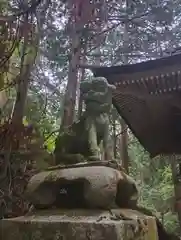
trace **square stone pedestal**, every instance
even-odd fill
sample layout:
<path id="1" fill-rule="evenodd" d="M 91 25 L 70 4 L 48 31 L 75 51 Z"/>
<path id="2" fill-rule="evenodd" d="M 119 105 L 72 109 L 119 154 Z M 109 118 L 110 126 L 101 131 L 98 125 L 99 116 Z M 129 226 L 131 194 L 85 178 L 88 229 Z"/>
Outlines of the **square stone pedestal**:
<path id="1" fill-rule="evenodd" d="M 11 219 L 4 219 L 0 221 L 0 239 L 5 240 L 158 240 L 156 224 L 154 218 L 146 216 L 138 212 L 127 209 L 115 209 L 110 211 L 90 210 L 79 210 L 55 210 L 39 211 L 30 215 L 20 217 Z M 129 220 L 130 217 L 133 220 Z"/>

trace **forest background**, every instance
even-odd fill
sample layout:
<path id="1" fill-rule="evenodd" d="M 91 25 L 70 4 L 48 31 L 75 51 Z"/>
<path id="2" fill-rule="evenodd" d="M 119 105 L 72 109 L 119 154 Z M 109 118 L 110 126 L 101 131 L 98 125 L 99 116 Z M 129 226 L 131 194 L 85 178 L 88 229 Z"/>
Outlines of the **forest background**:
<path id="1" fill-rule="evenodd" d="M 16 216 L 27 211 L 30 205 L 22 198 L 22 193 L 30 176 L 35 172 L 43 169 L 52 164 L 52 155 L 56 137 L 61 130 L 60 126 L 65 126 L 71 124 L 73 120 L 77 120 L 84 108 L 80 98 L 78 89 L 80 81 L 90 78 L 91 72 L 86 69 L 86 65 L 107 66 L 115 65 L 130 64 L 173 54 L 174 49 L 181 47 L 181 0 L 170 1 L 164 0 L 123 0 L 81 0 L 72 1 L 44 0 L 33 0 L 29 1 L 17 0 L 0 0 L 0 50 L 1 54 L 0 61 L 0 105 L 1 111 L 0 142 L 1 153 L 6 153 L 0 155 L 0 217 Z M 152 210 L 161 220 L 164 226 L 171 232 L 179 232 L 179 227 L 177 216 L 174 212 L 174 191 L 169 158 L 161 156 L 151 160 L 149 155 L 143 148 L 114 109 L 109 117 L 111 121 L 110 130 L 111 135 L 110 148 L 114 157 L 118 158 L 123 165 L 135 179 L 140 189 L 140 204 Z"/>

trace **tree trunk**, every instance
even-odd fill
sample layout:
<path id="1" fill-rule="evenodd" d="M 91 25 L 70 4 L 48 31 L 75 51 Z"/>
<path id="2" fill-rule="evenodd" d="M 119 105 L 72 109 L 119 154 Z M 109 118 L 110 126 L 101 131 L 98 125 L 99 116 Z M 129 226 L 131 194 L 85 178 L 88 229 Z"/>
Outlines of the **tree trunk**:
<path id="1" fill-rule="evenodd" d="M 117 143 L 116 128 L 116 120 L 114 120 L 113 123 L 113 149 L 114 157 L 116 160 L 117 156 Z"/>
<path id="2" fill-rule="evenodd" d="M 128 141 L 127 126 L 123 119 L 121 119 L 121 129 L 122 133 L 120 137 L 120 152 L 121 160 L 123 167 L 126 171 L 127 174 L 129 174 L 129 163 L 128 146 Z"/>
<path id="3" fill-rule="evenodd" d="M 121 151 L 120 156 L 121 154 L 121 159 L 123 166 L 128 174 L 129 172 L 129 163 L 128 146 L 128 139 L 127 126 L 124 120 L 122 118 L 121 121 L 121 129 L 122 133 L 120 137 L 120 147 Z M 123 42 L 124 40 L 123 45 L 125 49 L 128 49 L 129 40 L 128 31 L 128 25 L 129 24 L 125 23 L 124 29 Z M 123 62 L 124 64 L 128 64 L 128 57 L 127 52 L 123 57 Z M 127 9 L 128 7 L 128 1 L 130 0 L 127 0 L 126 3 Z"/>
<path id="4" fill-rule="evenodd" d="M 27 95 L 30 78 L 31 71 L 37 55 L 38 45 L 38 41 L 37 32 L 34 32 L 34 39 L 29 41 L 28 37 L 28 33 L 26 33 L 26 35 L 24 39 L 24 45 L 22 51 L 21 65 L 20 74 L 18 80 L 17 92 L 16 99 L 12 113 L 12 121 L 13 125 L 20 125 L 23 123 L 22 122 Z"/>
<path id="5" fill-rule="evenodd" d="M 24 38 L 24 43 L 22 51 L 21 66 L 19 77 L 19 80 L 17 90 L 17 95 L 14 107 L 12 113 L 12 124 L 9 128 L 10 133 L 7 133 L 5 137 L 4 138 L 3 146 L 4 154 L 4 166 L 0 169 L 3 169 L 0 174 L 0 180 L 4 179 L 7 175 L 7 172 L 10 167 L 10 159 L 12 148 L 12 136 L 13 138 L 15 131 L 17 134 L 19 126 L 21 126 L 23 117 L 24 110 L 26 99 L 29 81 L 30 73 L 32 67 L 35 61 L 36 55 L 37 55 L 38 39 L 36 34 L 38 33 L 34 32 L 34 37 L 35 38 L 30 41 L 29 42 L 28 35 L 28 31 L 26 31 Z M 28 23 L 28 19 L 26 19 L 24 24 Z M 17 138 L 17 151 L 18 149 L 18 140 Z"/>
<path id="6" fill-rule="evenodd" d="M 71 37 L 72 38 L 71 49 L 71 58 L 69 64 L 68 79 L 65 96 L 64 101 L 64 112 L 61 127 L 65 128 L 72 124 L 74 120 L 75 108 L 78 79 L 78 68 L 80 63 L 81 49 L 82 46 L 81 41 L 82 35 L 83 23 L 81 23 L 81 19 L 77 18 L 75 18 L 75 22 L 73 24 L 73 29 Z"/>
<path id="7" fill-rule="evenodd" d="M 78 119 L 81 117 L 82 113 L 83 103 L 82 98 L 80 94 L 80 90 L 79 92 L 79 96 L 78 109 Z M 85 75 L 86 71 L 85 73 L 85 68 L 82 68 L 81 70 L 80 83 L 85 80 Z M 87 62 L 86 61 L 86 52 L 84 48 L 84 54 L 82 60 L 83 63 Z"/>
<path id="8" fill-rule="evenodd" d="M 0 66 L 0 114 L 2 114 L 2 110 L 6 103 L 8 99 L 7 96 L 6 92 L 3 88 L 5 87 L 5 83 L 7 76 L 8 71 L 9 73 L 9 65 L 10 59 L 3 64 L 3 66 Z M 9 43 L 8 38 L 8 31 L 9 31 L 8 27 L 5 22 L 3 23 L 1 23 L 0 33 L 1 39 L 0 44 L 1 54 L 2 60 L 6 53 L 6 52 L 8 48 Z M 0 13 L 2 16 L 3 12 L 3 10 L 2 12 L 0 8 Z"/>

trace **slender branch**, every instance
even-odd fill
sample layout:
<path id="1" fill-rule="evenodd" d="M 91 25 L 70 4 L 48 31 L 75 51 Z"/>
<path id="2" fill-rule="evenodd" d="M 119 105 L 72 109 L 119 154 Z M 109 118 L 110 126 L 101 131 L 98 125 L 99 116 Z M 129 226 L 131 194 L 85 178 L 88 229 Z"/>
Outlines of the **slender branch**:
<path id="1" fill-rule="evenodd" d="M 59 129 L 56 129 L 50 133 L 45 139 L 44 142 L 47 142 L 50 137 L 54 134 L 59 132 Z"/>
<path id="2" fill-rule="evenodd" d="M 108 20 L 113 21 L 121 21 L 121 23 L 131 22 L 132 21 L 146 16 L 152 12 L 150 11 L 148 11 L 140 15 L 137 15 L 131 18 L 124 17 L 118 16 L 112 16 L 109 18 L 108 19 Z"/>
<path id="3" fill-rule="evenodd" d="M 25 15 L 29 13 L 31 13 L 39 6 L 42 1 L 42 0 L 33 1 L 33 0 L 32 1 L 32 3 L 29 7 L 25 7 L 27 8 L 20 11 L 19 12 L 9 16 L 0 16 L 0 21 L 4 21 L 9 22 L 16 20 L 19 17 L 23 15 Z"/>

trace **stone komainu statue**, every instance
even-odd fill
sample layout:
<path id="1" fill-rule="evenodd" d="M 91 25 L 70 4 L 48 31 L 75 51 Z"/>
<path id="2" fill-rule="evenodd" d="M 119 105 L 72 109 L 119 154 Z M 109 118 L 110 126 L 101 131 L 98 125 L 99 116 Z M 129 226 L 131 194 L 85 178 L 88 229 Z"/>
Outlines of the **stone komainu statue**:
<path id="1" fill-rule="evenodd" d="M 105 78 L 100 77 L 98 78 L 92 78 L 87 81 L 83 81 L 80 86 L 80 93 L 84 102 L 86 106 L 85 112 L 82 115 L 78 121 L 74 123 L 70 126 L 62 133 L 57 137 L 55 151 L 54 150 L 56 164 L 71 164 L 80 162 L 85 161 L 96 160 L 100 160 L 99 154 L 100 156 L 99 146 L 102 140 L 103 142 L 104 151 L 106 152 L 108 146 L 109 132 L 109 116 L 112 105 L 112 92 L 115 88 L 115 86 L 109 84 Z"/>

